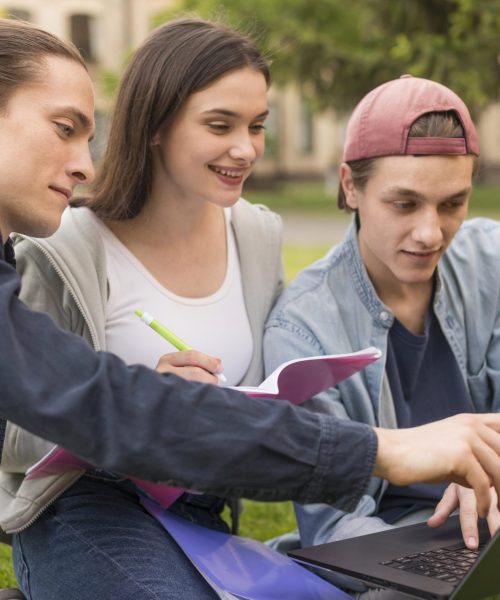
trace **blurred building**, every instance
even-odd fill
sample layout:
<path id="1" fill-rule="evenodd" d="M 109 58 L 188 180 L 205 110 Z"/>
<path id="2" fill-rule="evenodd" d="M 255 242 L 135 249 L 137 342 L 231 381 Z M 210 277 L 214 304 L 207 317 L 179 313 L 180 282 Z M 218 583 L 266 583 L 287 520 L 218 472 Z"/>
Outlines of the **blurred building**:
<path id="1" fill-rule="evenodd" d="M 99 158 L 105 143 L 107 131 L 107 119 L 112 103 L 112 90 L 124 66 L 128 53 L 144 39 L 151 28 L 151 17 L 170 3 L 163 0 L 10 0 L 4 1 L 0 0 L 0 13 L 2 17 L 16 18 L 31 22 L 57 35 L 65 40 L 70 40 L 79 48 L 89 67 L 90 72 L 96 84 L 96 115 L 97 131 L 93 146 L 94 157 Z"/>
<path id="2" fill-rule="evenodd" d="M 122 70 L 128 56 L 142 41 L 151 29 L 154 16 L 172 4 L 171 0 L 0 0 L 0 16 L 24 19 L 42 27 L 64 39 L 73 41 L 86 59 L 97 88 L 97 104 L 96 117 L 98 132 L 94 145 L 94 154 L 98 157 L 105 143 L 107 115 L 112 104 L 112 89 Z M 255 175 L 265 178 L 325 177 L 329 185 L 336 188 L 336 167 L 339 162 L 345 127 L 345 119 L 338 119 L 333 111 L 314 115 L 295 86 L 291 85 L 284 89 L 272 88 L 269 95 L 270 113 L 267 125 L 267 147 L 265 156 L 258 164 Z M 494 105 L 485 111 L 479 122 L 479 133 L 481 138 L 483 171 L 490 179 L 500 172 L 500 105 Z"/>

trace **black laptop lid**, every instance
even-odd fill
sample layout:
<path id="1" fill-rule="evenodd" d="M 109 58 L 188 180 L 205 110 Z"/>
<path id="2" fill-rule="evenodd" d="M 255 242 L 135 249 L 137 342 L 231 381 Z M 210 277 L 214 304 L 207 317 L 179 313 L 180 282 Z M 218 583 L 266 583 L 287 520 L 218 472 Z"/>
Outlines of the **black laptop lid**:
<path id="1" fill-rule="evenodd" d="M 293 551 L 289 553 L 291 557 L 303 563 L 336 571 L 361 579 L 377 586 L 397 589 L 424 598 L 453 598 L 459 600 L 474 600 L 500 592 L 500 558 L 494 556 L 500 551 L 500 541 L 496 537 L 497 544 L 490 543 L 487 556 L 484 552 L 469 574 L 459 586 L 420 575 L 398 570 L 381 564 L 385 561 L 417 552 L 424 552 L 444 547 L 463 547 L 463 542 L 458 517 L 452 517 L 441 527 L 432 530 L 424 523 L 417 524 L 341 541 Z M 487 542 L 489 535 L 486 524 L 481 521 L 480 528 L 481 541 Z M 496 569 L 491 568 L 496 559 Z M 489 570 L 491 577 L 485 575 Z M 493 557 L 490 562 L 490 552 Z M 499 576 L 495 576 L 495 569 Z"/>
<path id="2" fill-rule="evenodd" d="M 458 587 L 452 597 L 453 600 L 476 600 L 486 598 L 500 593 L 500 529 L 488 543 L 482 552 L 478 560 L 474 566 Z"/>

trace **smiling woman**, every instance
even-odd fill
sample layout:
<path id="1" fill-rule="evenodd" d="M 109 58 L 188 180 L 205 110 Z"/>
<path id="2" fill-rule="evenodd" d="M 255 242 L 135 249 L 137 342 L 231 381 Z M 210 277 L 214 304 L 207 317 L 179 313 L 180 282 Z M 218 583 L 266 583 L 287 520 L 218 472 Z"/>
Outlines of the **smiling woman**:
<path id="1" fill-rule="evenodd" d="M 188 98 L 177 117 L 167 129 L 162 128 L 153 138 L 153 184 L 149 200 L 142 213 L 145 218 L 156 204 L 164 209 L 168 197 L 169 209 L 174 215 L 190 214 L 196 206 L 208 202 L 215 207 L 232 206 L 240 197 L 243 183 L 264 151 L 264 121 L 267 114 L 266 81 L 262 74 L 250 66 L 228 72 L 206 88 L 194 93 Z"/>
<path id="2" fill-rule="evenodd" d="M 59 232 L 47 240 L 24 239 L 15 248 L 23 278 L 22 298 L 53 315 L 59 324 L 84 336 L 98 350 L 109 349 L 131 364 L 140 363 L 190 379 L 217 384 L 222 369 L 229 384 L 257 385 L 263 380 L 262 337 L 265 319 L 281 289 L 281 221 L 263 206 L 254 206 L 241 199 L 242 186 L 265 149 L 264 124 L 268 111 L 266 94 L 270 79 L 267 62 L 247 38 L 220 25 L 196 19 L 174 21 L 154 31 L 132 58 L 119 88 L 106 151 L 89 198 L 76 200 L 66 212 Z M 28 497 L 35 507 L 51 503 L 51 509 L 21 525 L 14 554 L 22 582 L 22 564 L 31 564 L 30 589 L 34 597 L 81 599 L 91 597 L 108 598 L 155 597 L 199 600 L 216 596 L 169 536 L 142 507 L 133 485 L 108 473 L 95 472 L 78 479 L 78 472 L 61 475 L 56 488 L 66 491 L 57 499 L 54 484 L 42 490 L 26 479 L 18 490 L 24 507 Z M 221 517 L 225 499 L 185 493 L 170 509 L 180 515 L 213 528 L 228 529 Z M 78 166 L 80 144 L 87 144 L 90 133 L 83 120 L 65 116 L 55 124 L 56 146 L 69 149 L 74 173 L 87 173 L 89 165 Z M 198 350 L 178 351 L 141 324 L 134 312 L 139 307 L 154 315 Z M 68 181 L 49 177 L 50 193 L 65 205 Z M 82 115 L 91 114 L 92 106 L 77 105 Z M 88 553 L 87 546 L 99 548 L 99 553 Z M 66 94 L 78 94 L 77 85 Z"/>

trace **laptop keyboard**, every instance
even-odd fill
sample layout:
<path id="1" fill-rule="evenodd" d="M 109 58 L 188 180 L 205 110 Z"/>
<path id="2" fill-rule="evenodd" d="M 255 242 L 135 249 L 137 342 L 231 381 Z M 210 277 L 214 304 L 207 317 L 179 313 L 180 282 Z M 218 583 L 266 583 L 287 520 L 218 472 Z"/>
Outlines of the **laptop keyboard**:
<path id="1" fill-rule="evenodd" d="M 484 545 L 475 550 L 470 550 L 464 547 L 456 548 L 444 548 L 413 554 L 390 560 L 384 561 L 378 564 L 406 571 L 428 577 L 452 583 L 459 583 L 477 559 Z"/>

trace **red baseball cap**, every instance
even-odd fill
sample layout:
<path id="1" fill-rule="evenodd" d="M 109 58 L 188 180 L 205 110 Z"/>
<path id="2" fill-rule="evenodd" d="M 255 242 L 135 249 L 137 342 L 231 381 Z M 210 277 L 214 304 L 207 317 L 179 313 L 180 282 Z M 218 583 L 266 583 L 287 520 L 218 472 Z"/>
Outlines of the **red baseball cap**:
<path id="1" fill-rule="evenodd" d="M 352 161 L 383 156 L 402 155 L 463 155 L 468 154 L 479 155 L 479 143 L 477 133 L 466 105 L 452 90 L 436 82 L 403 74 L 399 79 L 393 80 L 379 86 L 367 94 L 354 109 L 347 126 L 343 161 Z M 462 125 L 465 136 L 460 138 L 436 137 L 409 137 L 410 128 L 418 118 L 427 112 L 454 111 Z"/>

